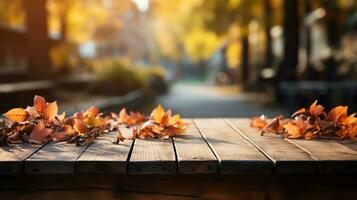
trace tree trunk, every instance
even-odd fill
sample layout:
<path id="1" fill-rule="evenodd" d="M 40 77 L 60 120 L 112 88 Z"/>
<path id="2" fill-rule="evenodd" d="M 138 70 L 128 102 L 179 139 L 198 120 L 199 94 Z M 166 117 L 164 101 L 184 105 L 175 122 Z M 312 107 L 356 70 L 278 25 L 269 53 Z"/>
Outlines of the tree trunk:
<path id="1" fill-rule="evenodd" d="M 341 27 L 338 22 L 337 15 L 338 17 L 337 11 L 328 11 L 327 16 L 327 22 L 328 40 L 328 45 L 333 48 L 337 48 L 339 44 L 340 38 L 340 33 Z"/>
<path id="2" fill-rule="evenodd" d="M 265 68 L 270 68 L 272 63 L 272 46 L 271 48 L 272 39 L 270 34 L 271 26 L 271 4 L 270 0 L 264 0 L 264 12 L 265 30 L 266 41 L 265 52 L 265 64 L 262 66 Z"/>
<path id="3" fill-rule="evenodd" d="M 67 1 L 63 1 L 62 4 L 62 6 L 60 10 L 60 28 L 61 40 L 66 40 L 67 38 L 67 31 L 68 25 L 67 20 L 67 16 L 69 8 L 70 5 L 69 5 Z"/>
<path id="4" fill-rule="evenodd" d="M 61 13 L 60 22 L 60 28 L 61 26 L 60 32 L 61 36 L 61 40 L 66 40 L 67 36 L 67 24 L 66 17 L 66 13 Z"/>
<path id="5" fill-rule="evenodd" d="M 306 57 L 307 63 L 306 63 L 309 68 L 310 63 L 311 51 L 311 26 L 307 25 L 305 25 L 304 28 L 305 28 L 306 46 L 305 45 L 306 51 Z M 312 8 L 312 2 L 309 0 L 305 0 L 305 16 L 309 14 L 311 12 Z"/>
<path id="6" fill-rule="evenodd" d="M 47 22 L 46 0 L 27 0 L 23 2 L 25 2 L 26 21 L 27 32 L 26 34 L 27 38 L 28 58 L 28 62 L 29 74 L 31 79 L 44 79 L 48 78 L 51 71 L 51 63 L 49 57 L 49 52 L 50 42 L 48 37 Z"/>
<path id="7" fill-rule="evenodd" d="M 241 81 L 243 85 L 247 85 L 247 83 L 249 79 L 249 44 L 248 35 L 244 35 L 241 40 L 242 44 L 241 62 Z"/>
<path id="8" fill-rule="evenodd" d="M 286 80 L 291 81 L 296 79 L 296 70 L 298 62 L 298 58 L 299 36 L 299 30 L 298 9 L 298 5 L 297 0 L 285 0 L 283 8 L 284 10 L 284 21 L 283 25 L 284 39 L 283 41 L 284 45 L 284 56 L 282 65 L 279 70 L 279 78 L 278 76 L 279 81 Z"/>

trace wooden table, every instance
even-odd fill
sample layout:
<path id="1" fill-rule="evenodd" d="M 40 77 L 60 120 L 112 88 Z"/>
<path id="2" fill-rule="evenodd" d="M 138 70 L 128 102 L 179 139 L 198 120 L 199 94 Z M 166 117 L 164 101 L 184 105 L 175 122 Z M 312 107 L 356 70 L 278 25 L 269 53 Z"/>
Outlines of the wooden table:
<path id="1" fill-rule="evenodd" d="M 140 199 L 146 198 L 153 199 L 165 199 L 169 198 L 182 199 L 204 198 L 213 199 L 292 199 L 296 198 L 313 199 L 319 198 L 332 199 L 352 199 L 357 198 L 356 182 L 357 162 L 357 142 L 353 141 L 325 140 L 298 140 L 286 139 L 272 134 L 260 135 L 259 131 L 249 127 L 249 119 L 204 119 L 191 119 L 187 120 L 190 124 L 186 133 L 173 139 L 163 140 L 128 139 L 118 145 L 114 145 L 111 141 L 116 137 L 115 133 L 104 134 L 88 145 L 79 147 L 66 143 L 51 143 L 40 146 L 32 146 L 28 144 L 22 144 L 0 148 L 0 184 L 1 188 L 0 199 L 24 199 L 28 198 L 45 199 L 84 198 L 88 199 L 107 198 Z M 131 129 L 124 129 L 125 135 L 131 135 Z"/>

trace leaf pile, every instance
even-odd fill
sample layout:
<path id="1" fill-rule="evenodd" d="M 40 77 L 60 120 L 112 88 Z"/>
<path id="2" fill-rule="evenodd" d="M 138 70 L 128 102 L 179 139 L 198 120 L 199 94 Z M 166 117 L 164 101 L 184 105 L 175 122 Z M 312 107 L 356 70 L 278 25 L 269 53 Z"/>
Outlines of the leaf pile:
<path id="1" fill-rule="evenodd" d="M 124 124 L 128 126 L 133 126 L 138 125 L 142 123 L 146 120 L 147 120 L 147 117 L 139 112 L 135 112 L 131 111 L 128 113 L 124 107 L 119 113 L 117 116 L 115 113 L 112 113 L 112 117 L 118 119 L 118 122 Z"/>
<path id="2" fill-rule="evenodd" d="M 308 108 L 303 108 L 295 112 L 292 116 L 293 117 L 285 119 L 281 114 L 275 118 L 269 123 L 263 114 L 261 117 L 252 117 L 250 125 L 255 128 L 260 129 L 262 134 L 267 133 L 273 133 L 281 135 L 288 138 L 303 138 L 307 139 L 320 138 L 332 138 L 349 139 L 355 140 L 357 132 L 357 118 L 355 113 L 348 115 L 348 106 L 338 106 L 332 109 L 328 112 L 325 112 L 325 108 L 321 105 L 317 104 L 317 100 Z"/>
<path id="3" fill-rule="evenodd" d="M 134 127 L 133 132 L 133 137 L 148 138 L 168 138 L 184 132 L 186 128 L 186 124 L 180 120 L 179 115 L 171 116 L 171 111 L 165 112 L 163 108 L 159 106 L 153 111 L 150 117 L 143 115 L 138 112 L 127 112 L 124 107 L 118 114 L 114 113 L 107 115 L 100 113 L 99 109 L 93 106 L 82 112 L 78 112 L 67 118 L 65 112 L 58 114 L 58 109 L 57 102 L 46 102 L 45 98 L 36 95 L 34 98 L 34 104 L 25 108 L 14 108 L 5 113 L 6 120 L 0 120 L 0 145 L 4 145 L 25 142 L 36 144 L 42 144 L 51 141 L 66 141 L 78 145 L 90 143 L 99 135 L 113 131 L 117 131 L 118 135 L 115 143 L 119 143 L 125 139 L 120 131 L 121 124 L 130 127 Z"/>
<path id="4" fill-rule="evenodd" d="M 172 116 L 172 112 L 173 111 L 169 110 L 165 112 L 164 108 L 160 105 L 154 109 L 151 114 L 149 120 L 144 123 L 140 126 L 139 126 L 135 129 L 133 133 L 133 137 L 144 138 L 160 138 L 167 139 L 170 137 L 172 137 L 182 133 L 186 130 L 187 126 L 187 124 L 180 119 L 180 115 L 177 114 Z"/>
<path id="5" fill-rule="evenodd" d="M 50 103 L 40 96 L 34 96 L 34 106 L 29 106 L 25 109 L 21 108 L 16 108 L 12 109 L 3 115 L 10 121 L 1 121 L 0 125 L 1 145 L 13 143 L 27 142 L 36 144 L 40 144 L 52 141 L 67 141 L 75 143 L 78 145 L 91 142 L 101 133 L 110 129 L 106 119 L 102 117 L 97 108 L 91 107 L 83 112 L 77 112 L 72 116 L 65 118 L 65 112 L 59 115 L 57 103 L 56 101 Z"/>

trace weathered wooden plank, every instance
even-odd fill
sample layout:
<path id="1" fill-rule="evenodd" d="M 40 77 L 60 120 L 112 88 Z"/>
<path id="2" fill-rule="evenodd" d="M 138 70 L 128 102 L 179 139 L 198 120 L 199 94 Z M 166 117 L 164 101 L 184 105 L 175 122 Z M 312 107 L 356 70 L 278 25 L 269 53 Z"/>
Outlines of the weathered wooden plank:
<path id="1" fill-rule="evenodd" d="M 123 128 L 120 130 L 127 139 L 122 142 L 118 144 L 112 144 L 116 140 L 117 132 L 112 132 L 107 134 L 103 134 L 90 144 L 89 146 L 76 161 L 76 173 L 83 173 L 98 174 L 109 173 L 111 174 L 126 173 L 128 156 L 130 152 L 133 141 L 130 137 L 131 135 L 131 129 Z"/>
<path id="2" fill-rule="evenodd" d="M 192 120 L 186 120 L 189 124 L 189 126 L 185 133 L 174 138 L 173 137 L 177 157 L 178 165 L 178 169 L 180 173 L 191 174 L 197 173 L 201 174 L 206 173 L 216 173 L 218 169 L 218 161 L 212 151 L 207 144 L 203 139 L 198 130 L 196 126 L 194 125 Z"/>
<path id="3" fill-rule="evenodd" d="M 30 156 L 43 146 L 41 145 L 31 145 L 27 143 L 23 143 L 21 144 L 17 144 L 9 146 L 0 147 L 0 174 L 18 174 L 23 173 L 24 161 L 24 160 Z"/>
<path id="4" fill-rule="evenodd" d="M 75 162 L 80 155 L 81 155 L 88 145 L 76 146 L 75 144 L 71 144 L 64 142 L 59 142 L 57 143 L 49 143 L 42 148 L 34 154 L 25 160 L 25 173 L 32 174 L 75 174 Z"/>
<path id="5" fill-rule="evenodd" d="M 135 139 L 133 149 L 130 157 L 128 170 L 130 174 L 171 174 L 176 173 L 176 160 L 174 148 L 172 139 L 162 140 L 164 139 Z"/>
<path id="6" fill-rule="evenodd" d="M 280 136 L 273 134 L 266 134 L 263 136 L 261 136 L 260 131 L 256 129 L 250 127 L 250 120 L 241 118 L 239 119 L 227 119 L 228 123 L 235 127 L 238 132 L 255 146 L 270 159 L 275 163 L 275 170 L 280 173 L 312 173 L 317 171 L 317 161 L 311 157 L 308 153 L 303 150 L 295 145 L 290 143 L 285 140 Z"/>
<path id="7" fill-rule="evenodd" d="M 355 140 L 346 139 L 344 140 L 340 140 L 336 141 L 339 142 L 339 143 L 344 145 L 356 151 L 357 151 L 357 141 Z"/>
<path id="8" fill-rule="evenodd" d="M 357 173 L 357 151 L 354 150 L 344 145 L 332 140 L 324 139 L 305 140 L 295 139 L 297 140 L 289 139 L 285 139 L 303 149 L 307 152 L 314 158 L 318 161 L 318 171 L 322 173 Z"/>
<path id="9" fill-rule="evenodd" d="M 221 173 L 270 173 L 272 169 L 273 163 L 263 155 L 260 151 L 244 138 L 239 134 L 223 119 L 210 119 L 195 119 L 194 121 L 200 131 L 202 135 L 208 143 L 214 152 L 220 163 L 219 167 Z"/>

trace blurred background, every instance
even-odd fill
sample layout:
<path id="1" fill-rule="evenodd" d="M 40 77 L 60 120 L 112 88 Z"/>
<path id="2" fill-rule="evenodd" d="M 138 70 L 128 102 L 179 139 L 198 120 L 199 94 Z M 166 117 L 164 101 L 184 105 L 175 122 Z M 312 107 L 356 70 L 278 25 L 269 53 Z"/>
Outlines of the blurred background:
<path id="1" fill-rule="evenodd" d="M 123 106 L 147 113 L 157 104 L 161 104 L 186 117 L 246 117 L 263 114 L 271 116 L 281 113 L 286 115 L 302 106 L 307 106 L 316 99 L 329 108 L 340 104 L 350 106 L 350 110 L 357 111 L 357 2 L 353 0 L 193 0 L 186 1 L 144 0 L 0 0 L 0 111 L 4 112 L 9 108 L 31 105 L 34 94 L 44 95 L 48 100 L 58 100 L 61 109 L 74 112 L 93 104 L 106 111 L 118 111 Z"/>

